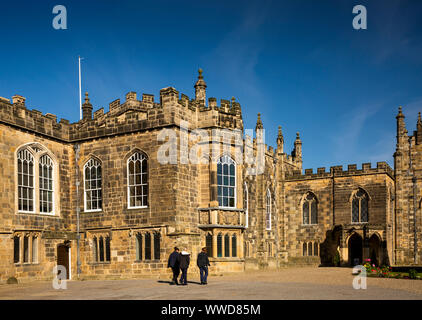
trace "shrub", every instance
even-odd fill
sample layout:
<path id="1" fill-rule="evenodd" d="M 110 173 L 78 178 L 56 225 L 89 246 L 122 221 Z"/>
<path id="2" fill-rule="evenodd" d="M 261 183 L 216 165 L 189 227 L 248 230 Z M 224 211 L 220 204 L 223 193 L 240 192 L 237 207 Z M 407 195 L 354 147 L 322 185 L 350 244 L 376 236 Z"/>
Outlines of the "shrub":
<path id="1" fill-rule="evenodd" d="M 417 275 L 417 271 L 414 269 L 410 269 L 409 272 L 409 278 L 412 279 L 416 279 Z"/>

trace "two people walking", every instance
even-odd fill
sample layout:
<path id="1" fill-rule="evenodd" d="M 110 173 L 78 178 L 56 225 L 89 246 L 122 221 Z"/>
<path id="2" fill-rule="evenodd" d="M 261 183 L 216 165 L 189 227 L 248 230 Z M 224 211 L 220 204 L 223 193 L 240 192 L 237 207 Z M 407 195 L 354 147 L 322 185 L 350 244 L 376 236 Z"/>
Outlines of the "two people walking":
<path id="1" fill-rule="evenodd" d="M 180 278 L 180 285 L 187 285 L 187 272 L 189 267 L 190 261 L 190 255 L 185 248 L 180 254 L 179 249 L 175 246 L 173 253 L 170 254 L 168 262 L 168 267 L 172 269 L 173 274 L 173 278 L 171 284 L 174 285 L 174 284 L 179 285 L 178 281 L 178 277 L 181 271 L 182 274 Z M 205 246 L 198 255 L 197 260 L 197 265 L 200 270 L 200 275 L 201 285 L 207 284 L 208 268 L 210 265 Z"/>

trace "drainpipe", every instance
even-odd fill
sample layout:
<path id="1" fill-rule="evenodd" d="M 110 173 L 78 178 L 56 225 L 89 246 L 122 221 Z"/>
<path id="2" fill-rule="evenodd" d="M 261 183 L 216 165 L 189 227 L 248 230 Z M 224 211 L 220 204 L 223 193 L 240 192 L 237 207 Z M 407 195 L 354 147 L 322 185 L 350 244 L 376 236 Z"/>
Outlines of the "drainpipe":
<path id="1" fill-rule="evenodd" d="M 75 155 L 75 175 L 76 197 L 76 206 L 77 228 L 77 278 L 79 279 L 81 271 L 80 252 L 80 215 L 79 194 L 79 168 L 78 164 L 80 148 L 80 145 L 76 144 L 74 147 Z"/>

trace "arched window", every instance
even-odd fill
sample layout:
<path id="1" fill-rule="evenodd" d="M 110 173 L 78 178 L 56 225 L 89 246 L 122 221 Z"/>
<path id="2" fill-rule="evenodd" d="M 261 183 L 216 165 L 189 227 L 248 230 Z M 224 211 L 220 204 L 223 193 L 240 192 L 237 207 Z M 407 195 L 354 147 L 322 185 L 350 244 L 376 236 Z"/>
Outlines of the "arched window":
<path id="1" fill-rule="evenodd" d="M 227 234 L 225 234 L 224 239 L 224 252 L 225 257 L 230 257 L 230 236 Z"/>
<path id="2" fill-rule="evenodd" d="M 319 249 L 318 244 L 316 241 L 314 244 L 314 256 L 318 256 L 319 254 Z"/>
<path id="3" fill-rule="evenodd" d="M 136 236 L 136 260 L 138 261 L 142 260 L 142 234 L 138 233 Z"/>
<path id="4" fill-rule="evenodd" d="M 236 257 L 237 255 L 237 238 L 236 234 L 233 234 L 232 237 L 232 257 Z"/>
<path id="5" fill-rule="evenodd" d="M 37 263 L 38 261 L 38 237 L 34 236 L 32 238 L 32 263 Z"/>
<path id="6" fill-rule="evenodd" d="M 209 257 L 213 257 L 213 238 L 211 234 L 209 232 L 206 236 L 206 243 L 207 253 Z"/>
<path id="7" fill-rule="evenodd" d="M 317 224 L 317 200 L 314 194 L 310 192 L 308 192 L 303 201 L 303 207 L 302 205 L 303 213 L 303 224 L 307 225 L 308 224 Z"/>
<path id="8" fill-rule="evenodd" d="M 308 245 L 308 255 L 311 256 L 312 256 L 312 252 L 313 246 L 311 242 L 309 242 Z"/>
<path id="9" fill-rule="evenodd" d="M 102 262 L 104 261 L 104 239 L 101 235 L 99 238 L 99 261 Z"/>
<path id="10" fill-rule="evenodd" d="M 303 256 L 307 256 L 307 244 L 305 243 L 303 243 Z"/>
<path id="11" fill-rule="evenodd" d="M 160 260 L 160 233 L 156 232 L 154 234 L 154 260 Z"/>
<path id="12" fill-rule="evenodd" d="M 246 182 L 244 185 L 244 195 L 243 199 L 244 203 L 243 207 L 245 211 L 245 228 L 248 228 L 249 223 L 248 208 L 248 188 Z"/>
<path id="13" fill-rule="evenodd" d="M 39 161 L 39 195 L 40 213 L 53 213 L 53 162 L 48 155 L 43 155 Z"/>
<path id="14" fill-rule="evenodd" d="M 266 230 L 271 230 L 271 194 L 269 189 L 267 189 L 266 202 Z"/>
<path id="15" fill-rule="evenodd" d="M 236 204 L 236 164 L 229 156 L 225 155 L 220 158 L 217 163 L 217 174 L 218 196 L 219 207 L 225 207 L 234 208 Z"/>
<path id="16" fill-rule="evenodd" d="M 20 237 L 18 236 L 14 236 L 14 263 L 19 263 L 20 261 Z"/>
<path id="17" fill-rule="evenodd" d="M 105 248 L 106 246 L 105 255 L 105 259 L 106 261 L 110 261 L 111 255 L 110 256 L 111 251 L 110 244 L 110 237 L 108 236 L 106 236 L 105 241 Z"/>
<path id="18" fill-rule="evenodd" d="M 24 150 L 19 151 L 17 156 L 18 170 L 18 210 L 26 212 L 34 212 L 34 156 L 26 149 L 22 149 Z"/>
<path id="19" fill-rule="evenodd" d="M 93 237 L 92 243 L 93 245 L 93 253 L 94 261 L 96 261 L 97 262 L 99 258 L 98 257 L 98 244 L 97 237 Z"/>
<path id="20" fill-rule="evenodd" d="M 222 257 L 222 235 L 220 232 L 217 237 L 217 257 Z"/>
<path id="21" fill-rule="evenodd" d="M 128 160 L 127 166 L 128 174 L 128 208 L 143 208 L 148 206 L 148 172 L 147 159 L 145 155 L 136 151 Z"/>
<path id="22" fill-rule="evenodd" d="M 84 211 L 100 211 L 102 208 L 102 171 L 101 164 L 98 160 L 94 159 L 90 159 L 84 166 L 84 186 L 85 194 Z"/>
<path id="23" fill-rule="evenodd" d="M 145 235 L 145 260 L 151 260 L 151 236 L 149 232 L 148 231 Z"/>
<path id="24" fill-rule="evenodd" d="M 364 223 L 368 222 L 369 219 L 368 214 L 368 200 L 369 198 L 367 194 L 364 190 L 360 189 L 354 194 L 352 201 L 352 222 L 355 223 Z"/>

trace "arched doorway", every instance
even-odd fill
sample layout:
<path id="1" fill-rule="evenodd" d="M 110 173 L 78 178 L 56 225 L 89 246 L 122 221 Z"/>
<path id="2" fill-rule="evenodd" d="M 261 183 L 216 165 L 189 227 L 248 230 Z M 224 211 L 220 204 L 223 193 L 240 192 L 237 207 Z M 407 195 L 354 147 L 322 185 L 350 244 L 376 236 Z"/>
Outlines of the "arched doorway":
<path id="1" fill-rule="evenodd" d="M 349 264 L 353 266 L 357 265 L 362 264 L 362 255 L 363 243 L 362 238 L 359 234 L 355 233 L 350 237 L 350 238 L 348 242 L 349 260 Z"/>
<path id="2" fill-rule="evenodd" d="M 378 236 L 379 235 L 374 234 L 370 237 L 369 244 L 369 256 L 371 260 L 371 264 L 375 264 L 375 266 L 379 266 L 381 260 L 380 253 L 380 244 L 381 242 Z"/>
<path id="3" fill-rule="evenodd" d="M 66 279 L 70 279 L 69 260 L 69 252 L 70 252 L 68 244 L 59 244 L 57 247 L 57 265 L 63 265 L 66 270 Z"/>

